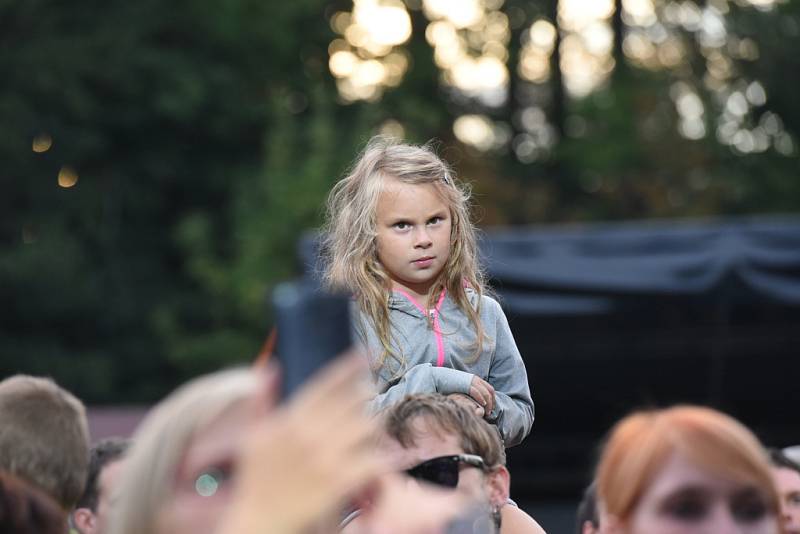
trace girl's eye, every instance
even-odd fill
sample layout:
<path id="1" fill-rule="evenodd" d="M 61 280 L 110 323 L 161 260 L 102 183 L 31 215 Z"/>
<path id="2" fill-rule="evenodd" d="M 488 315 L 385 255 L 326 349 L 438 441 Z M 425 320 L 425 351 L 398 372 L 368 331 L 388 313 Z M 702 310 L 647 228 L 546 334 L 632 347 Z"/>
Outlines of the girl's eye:
<path id="1" fill-rule="evenodd" d="M 800 507 L 800 492 L 793 492 L 786 497 L 786 503 L 794 507 Z"/>
<path id="2" fill-rule="evenodd" d="M 737 519 L 743 522 L 755 522 L 761 520 L 768 512 L 768 508 L 765 500 L 760 493 L 754 490 L 749 490 L 740 493 L 732 497 L 730 505 L 732 515 Z"/>
<path id="3" fill-rule="evenodd" d="M 443 220 L 443 218 L 438 216 L 430 219 L 428 222 L 429 225 L 435 225 L 439 223 Z"/>
<path id="4" fill-rule="evenodd" d="M 400 222 L 394 223 L 393 227 L 399 230 L 404 230 L 409 228 L 409 223 L 402 221 Z"/>

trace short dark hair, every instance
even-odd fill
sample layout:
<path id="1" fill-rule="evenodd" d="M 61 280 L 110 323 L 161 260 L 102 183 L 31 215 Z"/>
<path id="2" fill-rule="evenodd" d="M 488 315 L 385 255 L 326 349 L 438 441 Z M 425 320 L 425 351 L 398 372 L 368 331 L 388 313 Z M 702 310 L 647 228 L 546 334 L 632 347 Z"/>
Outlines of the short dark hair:
<path id="1" fill-rule="evenodd" d="M 89 440 L 88 424 L 84 405 L 77 398 L 50 379 L 25 375 L 16 375 L 0 381 L 0 468 L 23 479 L 44 491 L 58 502 L 64 510 L 71 510 L 83 491 L 88 466 Z"/>
<path id="2" fill-rule="evenodd" d="M 100 441 L 95 444 L 90 451 L 89 466 L 86 482 L 83 494 L 78 501 L 76 508 L 87 508 L 93 511 L 96 511 L 99 496 L 98 485 L 98 479 L 104 467 L 109 464 L 121 458 L 127 451 L 130 446 L 130 440 L 124 438 L 112 437 Z"/>
<path id="3" fill-rule="evenodd" d="M 800 473 L 800 465 L 788 457 L 781 449 L 773 448 L 768 448 L 767 450 L 770 462 L 773 467 L 784 468 L 788 468 Z"/>
<path id="4" fill-rule="evenodd" d="M 0 472 L 0 532 L 12 532 L 18 534 L 61 534 L 65 532 L 67 523 L 66 512 L 58 503 L 45 493 L 27 482 L 8 473 Z"/>
<path id="5" fill-rule="evenodd" d="M 577 534 L 582 534 L 583 530 L 583 525 L 588 521 L 596 528 L 599 526 L 597 508 L 595 483 L 593 481 L 584 491 L 582 500 L 579 504 L 576 515 L 577 523 Z"/>

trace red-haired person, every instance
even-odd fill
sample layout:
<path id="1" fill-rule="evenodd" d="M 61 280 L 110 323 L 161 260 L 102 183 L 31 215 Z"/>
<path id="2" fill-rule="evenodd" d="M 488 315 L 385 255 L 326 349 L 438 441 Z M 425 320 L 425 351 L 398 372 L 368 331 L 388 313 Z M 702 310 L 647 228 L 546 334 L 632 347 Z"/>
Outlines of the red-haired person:
<path id="1" fill-rule="evenodd" d="M 602 533 L 607 534 L 706 534 L 729 533 L 752 534 L 780 534 L 779 498 L 773 480 L 766 452 L 752 432 L 731 417 L 712 409 L 694 406 L 679 406 L 667 409 L 636 412 L 615 425 L 603 450 L 596 474 L 598 504 Z"/>

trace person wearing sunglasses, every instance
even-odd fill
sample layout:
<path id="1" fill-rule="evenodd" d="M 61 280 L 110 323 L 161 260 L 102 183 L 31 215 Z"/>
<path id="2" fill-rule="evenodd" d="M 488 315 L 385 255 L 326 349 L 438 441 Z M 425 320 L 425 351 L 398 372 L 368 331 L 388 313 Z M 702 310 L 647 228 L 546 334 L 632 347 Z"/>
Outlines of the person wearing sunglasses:
<path id="1" fill-rule="evenodd" d="M 505 452 L 496 428 L 479 417 L 470 409 L 445 396 L 437 394 L 410 395 L 380 414 L 382 431 L 380 446 L 395 469 L 406 477 L 407 483 L 440 491 L 459 493 L 473 503 L 473 509 L 482 509 L 488 512 L 494 527 L 485 531 L 503 534 L 540 534 L 545 531 L 534 520 L 509 500 L 510 475 L 505 465 Z M 352 515 L 359 516 L 352 521 L 346 520 L 342 532 L 346 534 L 369 532 L 370 510 L 368 505 Z"/>

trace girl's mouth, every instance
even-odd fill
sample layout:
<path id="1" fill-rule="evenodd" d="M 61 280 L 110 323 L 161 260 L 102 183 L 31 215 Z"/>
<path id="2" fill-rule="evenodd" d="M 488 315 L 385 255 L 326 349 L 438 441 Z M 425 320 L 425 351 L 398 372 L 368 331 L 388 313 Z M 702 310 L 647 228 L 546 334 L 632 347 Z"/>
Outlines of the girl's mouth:
<path id="1" fill-rule="evenodd" d="M 432 265 L 434 258 L 435 257 L 426 257 L 415 260 L 412 263 L 418 267 L 428 267 Z"/>

